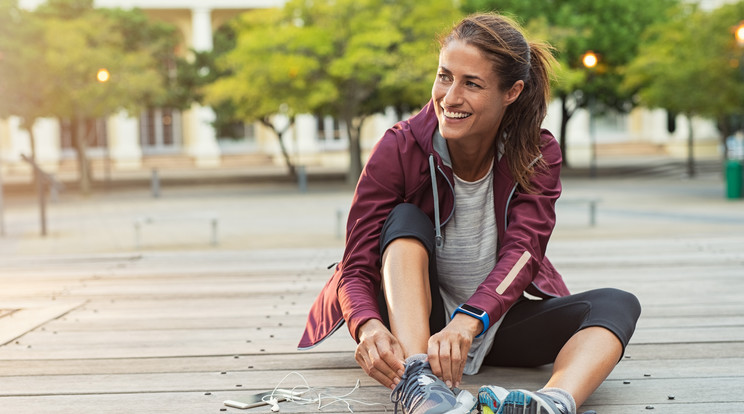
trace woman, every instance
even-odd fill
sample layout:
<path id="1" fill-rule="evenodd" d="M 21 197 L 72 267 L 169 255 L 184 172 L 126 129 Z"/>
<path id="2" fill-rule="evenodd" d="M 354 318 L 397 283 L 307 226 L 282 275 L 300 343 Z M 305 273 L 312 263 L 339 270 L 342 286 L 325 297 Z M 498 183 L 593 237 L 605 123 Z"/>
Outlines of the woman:
<path id="1" fill-rule="evenodd" d="M 467 413 L 477 404 L 474 396 L 458 389 L 463 373 L 476 374 L 481 365 L 533 367 L 554 362 L 554 373 L 544 388 L 536 392 L 483 386 L 477 400 L 484 413 L 574 413 L 609 374 L 622 355 L 640 314 L 640 305 L 634 295 L 610 288 L 570 295 L 560 275 L 544 255 L 555 221 L 554 205 L 561 192 L 559 177 L 562 156 L 554 136 L 540 127 L 547 110 L 551 56 L 546 46 L 527 42 L 515 22 L 494 13 L 467 16 L 442 40 L 437 75 L 433 85 L 431 101 L 416 115 L 388 130 L 374 149 L 358 183 L 349 216 L 345 254 L 312 308 L 300 349 L 314 346 L 346 322 L 352 336 L 358 343 L 354 358 L 367 374 L 392 390 L 391 400 L 406 413 Z"/>

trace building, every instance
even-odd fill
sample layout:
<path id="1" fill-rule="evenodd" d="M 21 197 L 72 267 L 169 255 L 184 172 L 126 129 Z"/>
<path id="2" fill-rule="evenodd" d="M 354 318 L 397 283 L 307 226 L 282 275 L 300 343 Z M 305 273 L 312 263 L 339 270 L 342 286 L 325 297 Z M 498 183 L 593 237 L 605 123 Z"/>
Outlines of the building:
<path id="1" fill-rule="evenodd" d="M 241 139 L 221 139 L 209 123 L 215 118 L 211 108 L 194 105 L 184 112 L 166 109 L 152 109 L 133 115 L 121 112 L 96 125 L 103 137 L 89 147 L 89 156 L 99 168 L 105 167 L 118 171 L 135 171 L 165 165 L 214 169 L 240 163 L 283 163 L 276 138 L 273 133 L 257 124 L 243 126 Z M 639 109 L 629 114 L 596 119 L 593 135 L 589 114 L 580 110 L 569 123 L 568 139 L 569 157 L 575 165 L 590 163 L 595 143 L 602 144 L 633 142 L 664 149 L 674 155 L 685 153 L 687 122 L 680 117 L 676 133 L 667 132 L 667 116 L 665 112 Z M 215 30 L 234 16 L 253 9 L 283 6 L 284 0 L 107 0 L 94 0 L 97 7 L 141 8 L 152 18 L 172 23 L 178 28 L 187 49 L 208 50 L 212 48 L 212 37 Z M 345 129 L 334 119 L 305 115 L 298 118 L 285 143 L 297 163 L 311 166 L 344 167 L 347 163 Z M 33 128 L 37 139 L 37 159 L 44 168 L 52 173 L 76 170 L 68 127 L 53 119 L 42 119 Z M 28 166 L 21 161 L 21 154 L 29 154 L 30 148 L 28 134 L 19 129 L 19 119 L 0 120 L 0 159 L 4 176 L 19 174 L 28 177 Z M 363 132 L 363 148 L 368 150 L 396 119 L 392 114 L 383 114 L 366 121 Z M 710 122 L 696 121 L 694 127 L 699 146 L 705 148 L 697 154 L 715 154 L 718 149 L 717 132 Z M 544 126 L 557 133 L 560 123 L 560 107 L 553 105 Z M 43 0 L 24 0 L 21 5 L 28 8 L 35 8 Z M 705 0 L 703 6 L 712 7 L 719 2 L 713 0 Z"/>

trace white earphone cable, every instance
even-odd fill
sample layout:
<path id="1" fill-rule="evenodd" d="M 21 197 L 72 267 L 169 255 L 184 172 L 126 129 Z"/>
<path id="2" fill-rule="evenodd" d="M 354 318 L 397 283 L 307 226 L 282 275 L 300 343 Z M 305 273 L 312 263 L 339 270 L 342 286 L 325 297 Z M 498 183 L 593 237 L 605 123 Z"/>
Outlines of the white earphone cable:
<path id="1" fill-rule="evenodd" d="M 311 387 L 303 375 L 298 372 L 294 371 L 287 374 L 276 386 L 270 395 L 263 398 L 263 401 L 269 403 L 273 399 L 275 399 L 275 395 L 280 386 L 292 375 L 299 376 L 304 385 L 299 385 L 292 388 L 289 395 L 285 395 L 282 391 L 277 395 L 283 397 L 288 401 L 303 405 L 318 403 L 318 411 L 333 404 L 340 402 L 345 403 L 349 412 L 354 413 L 351 407 L 351 403 L 356 403 L 368 406 L 382 406 L 387 413 L 387 408 L 384 404 L 378 403 L 371 403 L 359 400 L 346 398 L 360 388 L 361 382 L 357 379 L 355 386 L 347 393 L 339 396 L 325 395 Z M 313 392 L 318 396 L 310 398 L 304 397 L 304 393 L 311 393 Z M 332 401 L 323 403 L 323 399 Z"/>

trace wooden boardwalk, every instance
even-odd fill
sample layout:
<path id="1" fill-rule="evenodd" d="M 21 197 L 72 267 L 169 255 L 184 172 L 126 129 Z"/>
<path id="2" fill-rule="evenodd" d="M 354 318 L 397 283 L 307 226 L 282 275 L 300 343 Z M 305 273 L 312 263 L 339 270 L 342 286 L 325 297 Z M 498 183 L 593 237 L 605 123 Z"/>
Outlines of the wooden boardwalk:
<path id="1" fill-rule="evenodd" d="M 354 412 L 392 412 L 388 391 L 367 378 L 353 360 L 354 345 L 345 328 L 311 351 L 295 351 L 310 304 L 331 273 L 326 267 L 341 257 L 341 241 L 336 238 L 336 211 L 350 202 L 349 190 L 297 194 L 295 189 L 234 186 L 229 188 L 165 188 L 161 199 L 152 199 L 145 189 L 81 198 L 71 195 L 49 208 L 51 236 L 46 241 L 37 237 L 37 212 L 32 201 L 7 200 L 6 215 L 9 236 L 0 240 L 0 414 L 215 413 L 268 413 L 268 406 L 247 410 L 224 407 L 224 400 L 245 400 L 253 394 L 274 389 L 304 386 L 303 378 L 323 396 L 323 405 L 361 385 L 348 398 Z M 564 180 L 565 199 L 600 199 L 596 227 L 587 226 L 586 205 L 559 204 L 559 223 L 548 254 L 574 292 L 609 286 L 629 290 L 640 298 L 644 310 L 626 356 L 584 407 L 602 414 L 649 413 L 744 413 L 744 204 L 723 200 L 717 177 L 685 181 L 667 177 L 619 180 Z M 220 246 L 210 246 L 208 228 L 201 222 L 145 228 L 143 249 L 135 249 L 132 219 L 146 214 L 201 211 L 212 210 L 220 216 Z M 509 388 L 539 388 L 550 375 L 550 366 L 537 369 L 484 368 L 480 374 L 465 379 L 465 388 L 475 393 L 481 384 L 496 384 Z M 317 412 L 317 406 L 283 402 L 282 413 Z M 331 413 L 349 412 L 346 404 L 338 402 L 321 409 Z"/>
<path id="2" fill-rule="evenodd" d="M 341 395 L 351 391 L 358 379 L 362 386 L 348 398 L 381 405 L 368 406 L 352 401 L 353 412 L 390 411 L 389 392 L 366 377 L 353 361 L 353 343 L 344 329 L 310 352 L 295 351 L 308 307 L 329 274 L 328 265 L 339 258 L 339 248 L 214 251 L 49 256 L 29 258 L 5 258 L 0 265 L 0 413 L 183 413 L 268 412 L 268 407 L 240 410 L 223 406 L 223 400 L 245 400 L 249 394 L 273 389 L 287 374 L 296 371 L 324 395 Z M 643 304 L 643 315 L 626 357 L 582 409 L 594 409 L 601 414 L 628 413 L 744 413 L 744 235 L 703 239 L 697 238 L 566 241 L 555 243 L 549 254 L 575 291 L 613 285 L 636 293 Z M 494 383 L 510 388 L 538 388 L 546 380 L 551 367 L 536 369 L 485 368 L 478 376 L 466 377 L 465 388 L 475 392 L 481 384 Z M 281 412 L 316 412 L 317 406 L 283 402 Z M 300 376 L 292 374 L 282 384 L 282 389 L 305 385 Z M 343 402 L 324 407 L 323 412 L 349 412 Z"/>

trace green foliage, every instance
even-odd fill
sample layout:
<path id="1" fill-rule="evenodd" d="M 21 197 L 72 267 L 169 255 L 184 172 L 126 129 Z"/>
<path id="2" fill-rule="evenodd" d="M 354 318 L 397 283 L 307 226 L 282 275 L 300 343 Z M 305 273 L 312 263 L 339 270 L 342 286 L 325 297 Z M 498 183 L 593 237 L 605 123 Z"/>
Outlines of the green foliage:
<path id="1" fill-rule="evenodd" d="M 46 2 L 38 7 L 36 11 L 37 14 L 47 16 L 64 19 L 74 19 L 83 14 L 87 13 L 93 9 L 94 0 L 47 0 Z"/>
<path id="2" fill-rule="evenodd" d="M 46 49 L 44 35 L 44 28 L 41 22 L 28 12 L 19 8 L 16 1 L 3 0 L 0 4 L 0 98 L 0 118 L 6 118 L 12 115 L 16 115 L 22 118 L 24 128 L 29 128 L 37 118 L 47 114 L 43 107 L 50 87 L 50 78 L 42 69 L 41 63 L 43 62 Z M 32 68 L 31 64 L 37 65 Z"/>
<path id="3" fill-rule="evenodd" d="M 188 108 L 192 102 L 200 98 L 197 94 L 198 90 L 191 83 L 184 80 L 184 73 L 190 73 L 194 70 L 185 58 L 178 56 L 176 52 L 181 42 L 177 28 L 170 24 L 150 20 L 140 9 L 98 9 L 97 11 L 113 22 L 114 31 L 121 34 L 124 42 L 121 46 L 126 53 L 145 54 L 150 56 L 149 62 L 159 74 L 160 78 L 158 84 L 163 86 L 157 93 L 148 95 L 142 105 L 150 107 L 164 107 L 182 109 Z"/>
<path id="4" fill-rule="evenodd" d="M 141 11 L 94 9 L 92 0 L 50 0 L 33 12 L 19 9 L 16 1 L 0 0 L 0 117 L 17 116 L 23 120 L 22 125 L 30 134 L 32 158 L 36 152 L 32 128 L 37 118 L 50 117 L 73 120 L 75 146 L 78 156 L 81 190 L 86 193 L 90 187 L 89 166 L 86 155 L 86 139 L 80 126 L 85 120 L 103 117 L 121 109 L 136 113 L 145 106 L 163 105 L 177 100 L 178 96 L 168 92 L 174 88 L 168 88 L 177 40 L 175 29 L 159 24 L 150 24 Z M 111 74 L 107 82 L 98 82 L 97 75 L 102 68 Z"/>
<path id="5" fill-rule="evenodd" d="M 0 12 L 7 24 L 1 24 L 0 49 L 3 57 L 0 61 L 0 91 L 4 99 L 0 100 L 0 116 L 16 115 L 24 119 L 29 127 L 38 117 L 81 118 L 100 117 L 120 109 L 127 109 L 135 113 L 143 106 L 164 104 L 168 99 L 166 84 L 167 60 L 172 58 L 177 40 L 174 28 L 159 24 L 150 24 L 141 11 L 93 9 L 91 0 L 52 0 L 32 12 L 18 9 L 12 1 L 4 0 Z M 97 71 L 103 67 L 111 73 L 111 79 L 105 83 L 97 82 Z"/>
<path id="6" fill-rule="evenodd" d="M 257 10 L 246 13 L 235 24 L 237 39 L 236 48 L 219 60 L 219 67 L 231 74 L 219 79 L 207 88 L 207 101 L 213 105 L 226 100 L 233 103 L 239 115 L 248 120 L 260 120 L 282 111 L 291 117 L 299 113 L 331 115 L 344 121 L 349 131 L 352 162 L 350 178 L 357 174 L 359 160 L 358 135 L 363 119 L 392 105 L 400 109 L 420 107 L 429 97 L 437 62 L 436 36 L 438 31 L 453 24 L 460 15 L 452 0 L 436 0 L 427 2 L 382 0 L 290 0 L 282 10 Z"/>
<path id="7" fill-rule="evenodd" d="M 711 117 L 718 119 L 741 112 L 744 108 L 744 47 L 738 46 L 732 30 L 744 19 L 744 1 L 723 6 L 712 12 L 705 12 L 693 7 L 681 7 L 671 21 L 655 26 L 649 32 L 637 58 L 628 69 L 624 86 L 629 90 L 638 90 L 638 97 L 641 103 L 648 106 L 665 108 L 673 112 Z"/>
<path id="8" fill-rule="evenodd" d="M 468 12 L 479 10 L 493 10 L 514 15 L 523 22 L 532 34 L 542 37 L 553 44 L 558 52 L 557 57 L 561 65 L 559 82 L 554 84 L 554 94 L 558 96 L 574 95 L 580 106 L 584 106 L 589 95 L 594 96 L 595 101 L 615 110 L 627 111 L 632 103 L 631 94 L 621 87 L 624 68 L 636 55 L 642 34 L 647 27 L 666 18 L 667 11 L 677 0 L 656 0 L 650 2 L 646 0 L 569 0 L 565 1 L 535 0 L 528 2 L 521 0 L 466 0 L 463 7 Z M 597 76 L 588 76 L 587 70 L 582 66 L 581 57 L 589 49 L 600 55 L 600 63 L 596 70 Z"/>
<path id="9" fill-rule="evenodd" d="M 86 117 L 91 118 L 100 117 L 122 108 L 135 112 L 144 102 L 156 102 L 158 95 L 163 94 L 163 86 L 153 57 L 148 50 L 126 50 L 127 43 L 122 32 L 117 30 L 116 21 L 93 10 L 70 19 L 50 17 L 45 18 L 47 52 L 45 58 L 45 68 L 55 79 L 51 88 L 48 105 L 51 114 L 64 118 Z M 106 68 L 111 74 L 110 80 L 104 84 L 97 82 L 96 75 L 100 68 Z"/>
<path id="10" fill-rule="evenodd" d="M 307 29 L 304 36 L 298 33 L 302 29 L 285 20 L 283 11 L 276 9 L 264 9 L 247 13 L 234 23 L 236 34 L 236 48 L 218 60 L 218 69 L 230 75 L 220 78 L 206 89 L 207 103 L 216 104 L 225 101 L 233 102 L 238 115 L 247 120 L 259 120 L 280 112 L 280 107 L 285 107 L 292 113 L 307 112 L 319 102 L 324 102 L 327 94 L 336 92 L 328 89 L 326 83 L 312 84 L 320 69 L 320 63 L 316 57 L 330 53 L 330 48 L 324 39 L 320 39 Z M 316 41 L 315 45 L 310 40 Z"/>
<path id="11" fill-rule="evenodd" d="M 396 29 L 400 34 L 395 46 L 396 60 L 384 74 L 377 88 L 378 109 L 393 105 L 401 113 L 415 111 L 430 98 L 432 85 L 435 78 L 439 47 L 438 38 L 449 30 L 462 16 L 454 9 L 452 1 L 431 1 L 424 7 L 414 2 L 406 2 L 400 5 L 401 9 L 395 23 Z"/>
<path id="12" fill-rule="evenodd" d="M 436 66 L 437 49 L 435 40 L 437 31 L 453 23 L 459 14 L 450 1 L 441 0 L 423 4 L 413 1 L 360 0 L 320 1 L 309 2 L 296 0 L 288 2 L 283 10 L 256 10 L 244 14 L 234 27 L 237 34 L 237 47 L 220 61 L 220 68 L 231 73 L 208 88 L 208 101 L 213 103 L 225 100 L 234 101 L 245 119 L 259 119 L 278 112 L 281 106 L 291 113 L 309 112 L 340 117 L 351 111 L 351 117 L 367 115 L 381 110 L 390 105 L 422 105 L 428 98 Z"/>

